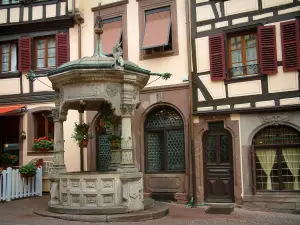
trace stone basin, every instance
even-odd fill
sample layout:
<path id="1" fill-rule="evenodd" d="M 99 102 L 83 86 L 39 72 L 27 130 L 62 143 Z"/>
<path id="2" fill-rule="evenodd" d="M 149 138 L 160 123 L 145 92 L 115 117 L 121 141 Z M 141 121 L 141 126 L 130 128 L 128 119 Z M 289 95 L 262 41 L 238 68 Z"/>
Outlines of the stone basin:
<path id="1" fill-rule="evenodd" d="M 59 183 L 60 184 L 59 191 L 60 189 L 59 204 L 54 205 L 49 203 L 48 210 L 52 212 L 68 214 L 100 215 L 109 214 L 118 214 L 144 210 L 145 207 L 143 201 L 143 175 L 141 172 L 131 173 L 119 173 L 115 171 L 104 172 L 90 171 L 84 171 L 82 172 L 69 172 L 60 174 Z"/>

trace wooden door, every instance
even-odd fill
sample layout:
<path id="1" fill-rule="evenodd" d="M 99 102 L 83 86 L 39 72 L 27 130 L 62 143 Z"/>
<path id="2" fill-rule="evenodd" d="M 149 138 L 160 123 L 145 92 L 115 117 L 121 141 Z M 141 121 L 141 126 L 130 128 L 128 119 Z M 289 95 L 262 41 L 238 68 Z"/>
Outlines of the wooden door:
<path id="1" fill-rule="evenodd" d="M 228 131 L 221 127 L 221 128 L 209 130 L 204 136 L 203 148 L 204 150 L 204 179 L 205 185 L 204 189 L 205 193 L 204 192 L 206 202 L 233 202 L 234 190 L 233 173 L 232 140 L 232 136 Z"/>

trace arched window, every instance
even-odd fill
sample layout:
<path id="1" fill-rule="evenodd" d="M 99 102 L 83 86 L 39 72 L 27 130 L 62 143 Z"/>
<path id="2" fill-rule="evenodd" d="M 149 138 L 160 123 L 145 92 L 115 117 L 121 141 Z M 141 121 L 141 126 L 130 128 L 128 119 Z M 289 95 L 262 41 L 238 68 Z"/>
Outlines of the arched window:
<path id="1" fill-rule="evenodd" d="M 292 191 L 299 190 L 299 181 L 300 159 L 300 133 L 293 128 L 282 125 L 276 126 L 268 126 L 259 131 L 254 137 L 253 141 L 252 162 L 254 174 L 253 175 L 255 179 L 256 190 L 265 190 L 269 191 L 271 190 Z"/>
<path id="2" fill-rule="evenodd" d="M 185 155 L 184 132 L 184 123 L 180 114 L 176 110 L 171 107 L 167 106 L 161 106 L 154 109 L 147 117 L 145 123 L 145 144 L 146 156 L 145 161 L 146 169 L 145 167 L 146 172 L 150 173 L 159 172 L 184 172 L 185 168 Z"/>

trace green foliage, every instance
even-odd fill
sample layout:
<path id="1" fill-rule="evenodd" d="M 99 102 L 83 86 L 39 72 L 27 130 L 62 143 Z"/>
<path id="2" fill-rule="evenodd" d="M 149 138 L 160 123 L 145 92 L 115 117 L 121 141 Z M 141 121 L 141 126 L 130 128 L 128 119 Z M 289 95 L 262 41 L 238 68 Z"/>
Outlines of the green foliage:
<path id="1" fill-rule="evenodd" d="M 34 163 L 29 163 L 23 166 L 19 169 L 19 173 L 23 174 L 30 177 L 31 176 L 35 176 L 36 172 L 36 168 L 37 169 Z"/>
<path id="2" fill-rule="evenodd" d="M 111 135 L 109 139 L 111 143 L 111 149 L 121 149 L 121 137 L 117 135 Z"/>
<path id="3" fill-rule="evenodd" d="M 33 149 L 36 151 L 39 149 L 43 149 L 42 150 L 46 149 L 50 149 L 52 150 L 54 146 L 54 140 L 52 139 L 48 140 L 47 137 L 41 137 L 43 138 L 34 139 Z"/>
<path id="4" fill-rule="evenodd" d="M 4 153 L 2 157 L 2 164 L 11 165 L 11 166 L 17 162 L 18 160 L 18 156 L 10 154 L 11 153 Z"/>
<path id="5" fill-rule="evenodd" d="M 90 132 L 89 134 L 90 125 L 85 123 L 79 124 L 75 123 L 75 126 L 74 131 L 71 137 L 75 139 L 77 142 L 78 146 L 81 146 L 82 141 L 85 139 L 92 139 L 93 137 L 93 136 Z"/>

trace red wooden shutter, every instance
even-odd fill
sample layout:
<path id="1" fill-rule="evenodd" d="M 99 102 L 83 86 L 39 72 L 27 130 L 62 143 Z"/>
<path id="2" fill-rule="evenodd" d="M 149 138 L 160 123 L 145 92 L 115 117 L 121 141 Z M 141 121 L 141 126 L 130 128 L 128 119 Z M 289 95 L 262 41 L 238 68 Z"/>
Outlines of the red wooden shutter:
<path id="1" fill-rule="evenodd" d="M 26 72 L 30 70 L 31 70 L 31 38 L 27 37 L 23 37 L 19 39 L 19 57 L 18 55 L 19 63 L 19 71 L 22 72 Z"/>
<path id="2" fill-rule="evenodd" d="M 258 27 L 259 48 L 259 52 L 260 72 L 263 74 L 276 74 L 278 70 L 277 66 L 277 62 L 276 41 L 276 34 L 275 27 L 274 25 L 272 26 L 262 26 Z"/>
<path id="3" fill-rule="evenodd" d="M 69 61 L 69 37 L 68 33 L 58 33 L 56 36 L 56 65 L 57 67 Z"/>
<path id="4" fill-rule="evenodd" d="M 281 35 L 282 53 L 283 67 L 283 71 L 287 72 L 288 71 L 296 71 L 300 66 L 300 46 L 299 41 L 300 43 L 299 32 L 299 21 L 295 20 L 293 21 L 284 22 L 280 24 L 281 30 Z"/>
<path id="5" fill-rule="evenodd" d="M 224 38 L 224 34 L 220 34 L 218 35 L 209 37 L 209 44 L 210 60 L 211 80 L 222 80 L 226 78 L 226 72 L 225 55 Z"/>

